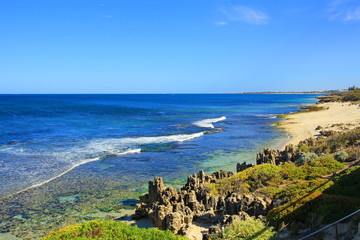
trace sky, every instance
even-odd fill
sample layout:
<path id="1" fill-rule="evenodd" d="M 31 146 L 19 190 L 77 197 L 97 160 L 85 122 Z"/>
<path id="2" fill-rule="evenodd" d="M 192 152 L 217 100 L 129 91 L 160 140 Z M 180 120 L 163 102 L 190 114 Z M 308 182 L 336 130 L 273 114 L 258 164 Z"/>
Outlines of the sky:
<path id="1" fill-rule="evenodd" d="M 228 93 L 262 91 L 298 91 L 343 89 L 360 83 L 360 0 L 173 0 L 3 0 L 0 4 L 0 93 L 10 94 L 27 93 Z"/>

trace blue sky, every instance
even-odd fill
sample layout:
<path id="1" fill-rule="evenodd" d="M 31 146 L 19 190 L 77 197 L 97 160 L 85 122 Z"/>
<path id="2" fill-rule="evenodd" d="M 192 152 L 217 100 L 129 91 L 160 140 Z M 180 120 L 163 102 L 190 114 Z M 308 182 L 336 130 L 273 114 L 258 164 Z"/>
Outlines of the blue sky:
<path id="1" fill-rule="evenodd" d="M 338 89 L 346 88 L 352 84 L 360 86 L 360 0 L 200 0 L 10 0 L 4 0 L 0 6 L 0 93 L 206 93 L 260 91 L 292 91 Z"/>

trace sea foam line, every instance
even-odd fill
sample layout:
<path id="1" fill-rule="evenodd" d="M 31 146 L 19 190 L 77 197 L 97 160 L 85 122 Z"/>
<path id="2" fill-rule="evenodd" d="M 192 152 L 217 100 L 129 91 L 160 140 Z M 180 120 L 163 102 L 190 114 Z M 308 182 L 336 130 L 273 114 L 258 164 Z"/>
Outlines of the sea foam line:
<path id="1" fill-rule="evenodd" d="M 0 199 L 4 199 L 12 196 L 26 191 L 30 189 L 38 187 L 50 182 L 64 175 L 69 172 L 75 168 L 79 166 L 90 162 L 97 161 L 101 159 L 101 157 L 97 157 L 93 158 L 89 158 L 75 164 L 74 164 L 68 169 L 58 175 L 55 176 L 49 179 L 37 184 L 35 184 L 31 186 L 16 192 L 8 195 Z M 140 153 L 141 151 L 141 149 L 130 149 L 120 153 L 115 154 L 118 155 L 122 155 Z"/>
<path id="2" fill-rule="evenodd" d="M 141 144 L 139 145 L 148 144 L 161 143 L 178 142 L 182 142 L 191 140 L 200 137 L 204 135 L 204 132 L 199 132 L 197 133 L 189 134 L 185 134 L 171 135 L 165 136 L 147 137 L 127 138 L 120 139 L 125 143 L 130 144 Z"/>
<path id="3" fill-rule="evenodd" d="M 6 198 L 33 188 L 35 188 L 50 182 L 64 175 L 79 166 L 87 163 L 99 160 L 105 156 L 114 155 L 124 155 L 129 154 L 140 153 L 141 149 L 136 146 L 149 144 L 177 142 L 182 142 L 187 141 L 203 136 L 206 132 L 197 132 L 199 133 L 186 134 L 170 135 L 166 136 L 144 137 L 127 138 L 113 139 L 104 139 L 94 140 L 85 147 L 74 149 L 70 152 L 74 151 L 80 153 L 89 153 L 97 154 L 101 152 L 104 155 L 91 158 L 86 158 L 83 160 L 72 164 L 71 167 L 58 175 L 42 182 L 23 189 L 14 193 L 8 195 L 0 199 Z M 118 152 L 119 147 L 128 147 L 130 146 L 134 147 L 123 151 Z M 22 150 L 22 154 L 26 154 L 26 150 Z"/>
<path id="4" fill-rule="evenodd" d="M 194 122 L 193 124 L 200 127 L 207 128 L 214 128 L 214 125 L 211 123 L 214 123 L 225 120 L 227 118 L 224 116 L 221 117 L 208 119 L 206 119 Z"/>

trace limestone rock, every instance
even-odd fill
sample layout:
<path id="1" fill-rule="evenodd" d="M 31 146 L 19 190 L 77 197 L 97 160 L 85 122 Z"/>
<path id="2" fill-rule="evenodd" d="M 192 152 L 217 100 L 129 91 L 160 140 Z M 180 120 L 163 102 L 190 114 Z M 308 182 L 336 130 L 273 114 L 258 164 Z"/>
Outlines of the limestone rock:
<path id="1" fill-rule="evenodd" d="M 236 165 L 237 172 L 241 172 L 242 171 L 253 166 L 252 164 L 246 164 L 246 162 L 241 163 L 243 164 L 237 163 L 237 167 Z"/>
<path id="2" fill-rule="evenodd" d="M 154 181 L 149 181 L 149 193 L 140 197 L 141 203 L 136 205 L 136 210 L 134 218 L 136 219 L 146 216 L 153 222 L 155 226 L 161 229 L 168 229 L 175 233 L 182 234 L 186 232 L 193 220 L 205 223 L 218 223 L 223 224 L 236 219 L 247 219 L 254 215 L 257 216 L 265 215 L 272 205 L 271 200 L 255 195 L 246 195 L 237 193 L 233 193 L 228 196 L 211 195 L 207 189 L 208 184 L 233 176 L 233 172 L 225 171 L 216 172 L 210 175 L 206 175 L 203 171 L 188 177 L 188 181 L 182 189 L 178 191 L 171 187 L 165 187 L 163 183 L 163 179 L 155 176 Z"/>

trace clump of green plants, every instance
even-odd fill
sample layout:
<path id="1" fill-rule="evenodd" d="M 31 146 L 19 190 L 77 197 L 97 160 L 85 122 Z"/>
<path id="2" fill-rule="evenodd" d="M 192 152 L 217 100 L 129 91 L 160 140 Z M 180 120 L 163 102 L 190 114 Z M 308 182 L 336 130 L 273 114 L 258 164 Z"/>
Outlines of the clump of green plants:
<path id="1" fill-rule="evenodd" d="M 242 240 L 266 240 L 275 239 L 274 237 L 276 233 L 272 227 L 267 226 L 260 220 L 248 220 L 244 221 L 236 221 L 226 226 L 223 233 L 211 236 L 212 239 L 217 240 L 223 239 Z"/>
<path id="2" fill-rule="evenodd" d="M 303 154 L 297 161 L 298 164 L 300 165 L 309 164 L 315 161 L 318 157 L 315 153 L 309 152 L 310 153 Z"/>
<path id="3" fill-rule="evenodd" d="M 311 147 L 305 144 L 299 144 L 298 146 L 298 150 L 302 153 L 306 153 L 310 151 Z"/>
<path id="4" fill-rule="evenodd" d="M 218 183 L 209 185 L 208 188 L 209 191 L 214 194 L 226 195 L 231 192 L 243 193 L 247 193 L 251 191 L 255 191 L 257 189 L 275 184 L 275 185 L 279 183 L 277 177 L 277 173 L 281 171 L 281 167 L 270 164 L 262 164 L 247 169 L 238 173 L 231 177 L 218 182 Z"/>
<path id="5" fill-rule="evenodd" d="M 267 214 L 267 220 L 276 225 L 283 222 L 288 223 L 296 222 L 305 223 L 311 219 L 310 212 L 328 223 L 336 220 L 354 211 L 360 207 L 360 166 L 356 166 L 344 170 L 339 174 L 329 179 L 319 177 L 314 179 L 298 179 L 287 184 L 286 187 L 276 191 L 273 189 L 267 189 L 271 193 L 273 198 L 282 200 L 285 203 L 273 209 Z M 333 168 L 332 164 L 335 163 L 342 164 L 336 161 L 329 165 L 329 156 L 320 157 L 316 162 L 318 166 L 326 168 L 326 167 Z"/>
<path id="6" fill-rule="evenodd" d="M 356 88 L 354 89 L 353 89 L 344 93 L 342 97 L 342 100 L 345 101 L 359 101 L 360 99 L 360 89 Z"/>
<path id="7" fill-rule="evenodd" d="M 164 239 L 171 240 L 183 240 L 188 239 L 182 236 L 175 235 L 168 230 L 166 231 L 162 231 L 155 228 L 146 229 L 135 227 L 137 226 L 131 226 L 125 223 L 117 221 L 105 221 L 95 220 L 93 221 L 85 222 L 81 224 L 71 225 L 60 230 L 52 232 L 50 234 L 43 238 L 43 240 L 75 240 L 96 239 L 105 240 L 109 239 L 126 240 L 130 239 L 137 240 L 147 239 L 152 240 Z"/>
<path id="8" fill-rule="evenodd" d="M 301 111 L 299 112 L 308 112 L 319 111 L 326 110 L 329 108 L 327 107 L 315 105 L 309 105 L 301 107 Z"/>
<path id="9" fill-rule="evenodd" d="M 345 101 L 355 102 L 360 101 L 360 89 L 354 86 L 348 88 L 348 91 L 340 92 L 336 92 L 332 94 L 330 94 L 326 96 L 318 97 L 320 98 L 320 102 L 347 102 Z"/>
<path id="10" fill-rule="evenodd" d="M 303 153 L 308 152 L 312 152 L 318 155 L 323 154 L 333 154 L 342 151 L 347 151 L 346 149 L 351 147 L 356 146 L 356 150 L 360 148 L 355 145 L 360 142 L 360 127 L 354 129 L 343 132 L 337 132 L 326 138 L 321 138 L 313 139 L 311 145 L 307 144 L 303 142 L 297 146 L 299 151 Z"/>
<path id="11" fill-rule="evenodd" d="M 356 146 L 351 146 L 346 149 L 346 151 L 349 155 L 348 159 L 346 160 L 349 161 L 353 161 L 359 159 L 360 159 L 360 147 Z"/>
<path id="12" fill-rule="evenodd" d="M 349 158 L 349 154 L 348 153 L 344 151 L 342 151 L 338 152 L 335 156 L 335 159 L 340 162 L 344 162 Z"/>

